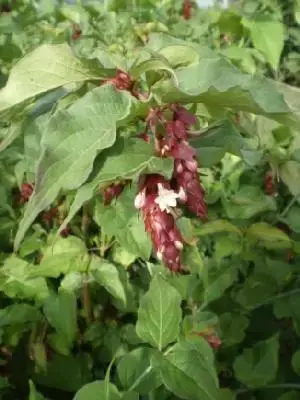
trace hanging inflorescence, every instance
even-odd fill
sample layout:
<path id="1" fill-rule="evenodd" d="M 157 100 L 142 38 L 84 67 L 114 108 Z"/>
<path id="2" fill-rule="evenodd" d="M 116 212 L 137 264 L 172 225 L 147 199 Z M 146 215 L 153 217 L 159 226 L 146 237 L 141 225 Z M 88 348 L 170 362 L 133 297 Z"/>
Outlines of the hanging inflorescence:
<path id="1" fill-rule="evenodd" d="M 171 271 L 179 272 L 183 269 L 181 255 L 184 245 L 184 240 L 176 224 L 177 207 L 182 204 L 193 214 L 203 220 L 207 218 L 207 208 L 204 198 L 204 191 L 200 183 L 198 172 L 199 165 L 196 159 L 196 152 L 189 142 L 189 133 L 191 126 L 196 123 L 196 117 L 180 105 L 172 104 L 165 107 L 150 110 L 146 120 L 145 131 L 137 136 L 152 145 L 157 156 L 172 158 L 174 162 L 173 174 L 170 180 L 159 174 L 150 174 L 141 176 L 139 182 L 139 191 L 135 200 L 135 207 L 142 213 L 146 231 L 150 235 L 157 258 L 163 262 Z M 128 181 L 109 185 L 104 191 L 104 203 L 108 204 L 121 193 Z M 119 85 L 120 72 L 115 80 L 110 80 L 117 88 L 122 90 L 132 88 L 132 85 Z M 131 82 L 130 76 L 125 79 L 125 72 L 122 72 L 122 82 Z"/>

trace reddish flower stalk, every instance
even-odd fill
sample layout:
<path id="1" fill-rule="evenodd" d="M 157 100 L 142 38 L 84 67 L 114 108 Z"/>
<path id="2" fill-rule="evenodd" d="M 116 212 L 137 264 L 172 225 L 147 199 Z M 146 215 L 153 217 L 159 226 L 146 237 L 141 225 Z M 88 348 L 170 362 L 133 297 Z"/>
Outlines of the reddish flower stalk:
<path id="1" fill-rule="evenodd" d="M 180 197 L 180 193 L 176 194 L 171 188 L 169 182 L 163 176 L 156 174 L 146 176 L 142 185 L 139 193 L 136 198 L 135 204 L 136 208 L 140 209 L 143 215 L 145 228 L 151 237 L 153 245 L 157 258 L 163 262 L 170 271 L 178 272 L 182 270 L 182 266 L 180 257 L 183 246 L 183 239 L 176 225 L 174 217 L 170 209 L 176 205 L 176 199 Z"/>

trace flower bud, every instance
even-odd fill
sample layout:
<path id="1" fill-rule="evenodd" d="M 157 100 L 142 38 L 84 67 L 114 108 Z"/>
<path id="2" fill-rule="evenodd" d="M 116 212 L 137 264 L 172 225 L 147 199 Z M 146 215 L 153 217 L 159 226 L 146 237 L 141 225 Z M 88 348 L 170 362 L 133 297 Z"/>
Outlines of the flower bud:
<path id="1" fill-rule="evenodd" d="M 31 196 L 34 189 L 33 185 L 29 183 L 23 183 L 20 190 L 21 194 L 21 199 L 22 197 L 23 202 L 27 202 Z"/>
<path id="2" fill-rule="evenodd" d="M 127 183 L 122 183 L 114 184 L 114 183 L 105 188 L 103 195 L 104 201 L 104 205 L 109 205 L 112 201 L 115 198 L 119 197 L 119 196 L 122 192 L 126 184 Z"/>

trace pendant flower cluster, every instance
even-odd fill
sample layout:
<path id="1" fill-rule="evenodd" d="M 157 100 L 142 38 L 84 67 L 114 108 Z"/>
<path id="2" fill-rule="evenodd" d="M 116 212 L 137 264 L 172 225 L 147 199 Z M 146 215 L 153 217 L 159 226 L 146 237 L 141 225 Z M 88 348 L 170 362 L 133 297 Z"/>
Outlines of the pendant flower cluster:
<path id="1" fill-rule="evenodd" d="M 163 262 L 168 269 L 177 272 L 182 271 L 181 253 L 184 246 L 184 240 L 176 224 L 176 210 L 179 204 L 183 205 L 193 214 L 203 220 L 207 219 L 207 208 L 204 198 L 204 191 L 200 183 L 198 173 L 198 163 L 196 159 L 196 152 L 189 142 L 189 128 L 196 123 L 196 117 L 180 105 L 172 104 L 165 107 L 150 110 L 146 120 L 146 130 L 136 136 L 150 144 L 154 142 L 154 148 L 157 156 L 172 158 L 174 162 L 174 168 L 172 176 L 169 181 L 159 174 L 150 174 L 140 177 L 139 190 L 135 200 L 135 206 L 142 214 L 146 230 L 151 238 L 157 258 Z M 117 70 L 115 78 L 105 79 L 103 83 L 111 83 L 119 90 L 129 91 L 132 95 L 138 98 L 145 97 L 136 91 L 134 80 L 125 71 Z M 113 199 L 118 197 L 129 182 L 124 181 L 110 184 L 103 192 L 104 204 L 109 205 Z M 189 8 L 191 3 L 186 2 Z"/>
<path id="2" fill-rule="evenodd" d="M 200 183 L 198 173 L 198 164 L 195 156 L 196 152 L 189 144 L 189 127 L 196 123 L 196 118 L 183 107 L 175 105 L 170 105 L 167 110 L 151 110 L 147 119 L 147 129 L 140 137 L 149 142 L 148 130 L 153 133 L 156 151 L 160 157 L 169 157 L 174 159 L 174 168 L 172 177 L 169 182 L 162 176 L 157 174 L 147 175 L 141 180 L 138 194 L 135 201 L 135 205 L 142 213 L 146 230 L 151 237 L 156 255 L 171 271 L 180 272 L 183 268 L 180 257 L 184 241 L 175 221 L 177 204 L 184 204 L 188 210 L 196 216 L 204 220 L 207 216 L 207 207 L 204 200 L 204 191 Z M 171 112 L 172 120 L 167 119 L 165 115 Z"/>

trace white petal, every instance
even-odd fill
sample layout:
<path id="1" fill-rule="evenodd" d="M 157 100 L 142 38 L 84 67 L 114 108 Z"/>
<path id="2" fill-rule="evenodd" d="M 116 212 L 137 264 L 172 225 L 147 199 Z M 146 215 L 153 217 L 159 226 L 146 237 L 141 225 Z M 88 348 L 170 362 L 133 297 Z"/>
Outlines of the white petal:
<path id="1" fill-rule="evenodd" d="M 135 204 L 135 208 L 139 209 L 143 207 L 145 204 L 146 197 L 145 192 L 145 190 L 141 191 L 143 192 L 137 193 L 139 194 L 135 197 L 134 206 Z"/>
<path id="2" fill-rule="evenodd" d="M 179 241 L 175 241 L 174 243 L 176 248 L 179 250 L 182 250 L 183 248 L 183 243 Z"/>
<path id="3" fill-rule="evenodd" d="M 184 187 L 180 187 L 178 194 L 178 198 L 183 201 L 186 201 L 187 200 L 187 196 L 183 188 Z"/>
<path id="4" fill-rule="evenodd" d="M 172 207 L 176 207 L 177 203 L 177 199 L 179 196 L 175 191 L 167 189 L 160 183 L 158 183 L 158 195 L 156 199 L 155 198 L 155 203 L 158 204 L 162 212 L 163 211 L 170 212 L 169 208 Z"/>

